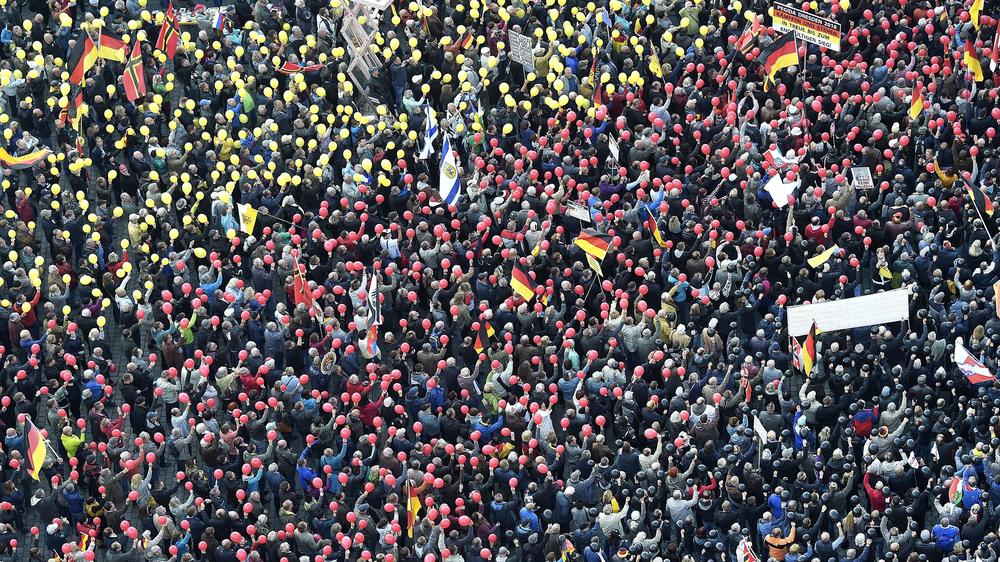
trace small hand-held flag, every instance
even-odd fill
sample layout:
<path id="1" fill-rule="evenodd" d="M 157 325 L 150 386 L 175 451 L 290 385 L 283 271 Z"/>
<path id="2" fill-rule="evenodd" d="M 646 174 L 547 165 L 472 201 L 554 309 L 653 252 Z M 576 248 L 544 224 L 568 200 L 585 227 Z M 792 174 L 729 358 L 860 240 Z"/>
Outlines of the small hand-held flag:
<path id="1" fill-rule="evenodd" d="M 424 144 L 419 154 L 418 158 L 422 160 L 428 159 L 434 153 L 433 142 L 437 139 L 439 132 L 439 128 L 435 113 L 432 107 L 428 104 L 425 108 Z"/>
<path id="2" fill-rule="evenodd" d="M 29 473 L 36 481 L 40 479 L 39 475 L 47 456 L 48 447 L 45 439 L 42 433 L 29 418 L 25 425 L 25 436 L 27 457 L 30 465 Z"/>
<path id="3" fill-rule="evenodd" d="M 405 487 L 406 488 L 405 492 L 407 499 L 407 534 L 409 538 L 412 538 L 416 521 L 422 508 L 420 499 L 413 489 L 411 484 L 407 480 Z"/>
<path id="4" fill-rule="evenodd" d="M 976 52 L 975 45 L 973 40 L 970 40 L 965 43 L 964 56 L 963 58 L 968 71 L 973 77 L 976 82 L 982 82 L 984 79 L 984 73 L 977 53 Z"/>
<path id="5" fill-rule="evenodd" d="M 980 216 L 985 220 L 985 216 L 992 216 L 994 212 L 994 208 L 992 200 L 990 199 L 982 188 L 974 186 L 970 182 L 965 182 L 967 191 L 976 210 Z"/>
<path id="6" fill-rule="evenodd" d="M 219 8 L 213 20 L 213 28 L 219 31 L 223 31 L 225 26 L 226 17 L 226 13 L 220 8 Z"/>
<path id="7" fill-rule="evenodd" d="M 791 337 L 791 349 L 793 366 L 800 369 L 807 377 L 810 376 L 816 358 L 815 339 L 817 332 L 815 321 L 811 327 L 804 341 L 801 345 L 795 337 Z"/>
<path id="8" fill-rule="evenodd" d="M 242 204 L 242 203 L 237 206 L 239 214 L 240 229 L 247 235 L 252 235 L 254 231 L 255 225 L 258 217 L 258 213 L 257 209 L 247 204 Z"/>
<path id="9" fill-rule="evenodd" d="M 955 341 L 954 359 L 958 368 L 971 384 L 976 384 L 994 381 L 996 377 L 987 367 L 978 360 L 970 355 L 960 341 Z"/>
<path id="10" fill-rule="evenodd" d="M 924 99 L 922 91 L 922 83 L 917 82 L 913 89 L 913 92 L 911 98 L 911 103 L 909 111 L 909 116 L 911 120 L 917 119 L 923 111 L 924 107 Z"/>
<path id="11" fill-rule="evenodd" d="M 442 151 L 440 164 L 439 187 L 439 192 L 442 202 L 449 207 L 457 205 L 460 194 L 461 181 L 459 175 L 458 164 L 449 137 L 445 135 Z"/>
<path id="12" fill-rule="evenodd" d="M 522 297 L 525 301 L 529 301 L 535 297 L 535 292 L 537 285 L 531 278 L 529 274 L 519 264 L 515 262 L 512 269 L 511 280 L 511 286 L 516 293 Z"/>

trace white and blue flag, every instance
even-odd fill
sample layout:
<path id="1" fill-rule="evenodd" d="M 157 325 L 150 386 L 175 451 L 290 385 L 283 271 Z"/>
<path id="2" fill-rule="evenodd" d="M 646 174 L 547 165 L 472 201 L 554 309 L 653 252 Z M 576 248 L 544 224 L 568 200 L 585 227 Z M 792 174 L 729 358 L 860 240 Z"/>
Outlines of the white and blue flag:
<path id="1" fill-rule="evenodd" d="M 451 146 L 451 140 L 445 135 L 443 143 L 442 154 L 440 164 L 440 175 L 439 192 L 443 203 L 449 206 L 456 205 L 460 195 L 461 181 L 459 175 L 458 165 L 457 160 Z"/>
<path id="2" fill-rule="evenodd" d="M 424 144 L 419 155 L 419 159 L 425 160 L 431 157 L 434 151 L 433 147 L 433 143 L 436 139 L 439 133 L 439 126 L 433 108 L 428 104 L 425 109 Z"/>

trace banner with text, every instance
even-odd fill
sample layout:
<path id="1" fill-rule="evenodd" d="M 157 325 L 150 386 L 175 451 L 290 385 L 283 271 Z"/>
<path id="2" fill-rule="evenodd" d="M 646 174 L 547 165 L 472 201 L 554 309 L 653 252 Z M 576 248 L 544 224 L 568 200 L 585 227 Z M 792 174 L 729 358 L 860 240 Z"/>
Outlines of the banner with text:
<path id="1" fill-rule="evenodd" d="M 775 4 L 772 9 L 772 27 L 777 31 L 782 33 L 789 32 L 794 32 L 797 38 L 837 52 L 841 50 L 840 44 L 841 40 L 841 24 L 833 20 L 816 15 L 785 4 Z"/>

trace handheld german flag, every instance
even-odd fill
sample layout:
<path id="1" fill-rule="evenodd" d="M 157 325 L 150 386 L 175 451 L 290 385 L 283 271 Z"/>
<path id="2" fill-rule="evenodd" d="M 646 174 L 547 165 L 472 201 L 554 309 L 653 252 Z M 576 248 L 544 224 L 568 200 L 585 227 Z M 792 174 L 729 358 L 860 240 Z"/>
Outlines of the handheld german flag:
<path id="1" fill-rule="evenodd" d="M 476 335 L 476 338 L 474 344 L 474 348 L 478 353 L 482 353 L 489 345 L 491 339 L 495 333 L 493 326 L 488 322 L 484 321 L 480 323 L 480 327 Z"/>
<path id="2" fill-rule="evenodd" d="M 418 496 L 409 483 L 408 480 L 406 484 L 407 508 L 407 534 L 409 538 L 413 537 L 416 521 L 422 508 L 420 500 Z"/>
<path id="3" fill-rule="evenodd" d="M 51 154 L 50 150 L 46 148 L 41 149 L 25 155 L 19 156 L 14 156 L 10 154 L 2 147 L 0 147 L 0 165 L 15 170 L 27 169 L 42 161 Z"/>
<path id="4" fill-rule="evenodd" d="M 470 31 L 466 31 L 464 35 L 460 39 L 458 43 L 461 49 L 465 50 L 469 48 L 473 45 L 474 41 L 474 37 Z"/>
<path id="5" fill-rule="evenodd" d="M 963 59 L 970 74 L 972 74 L 976 82 L 982 82 L 984 79 L 984 74 L 981 63 L 975 49 L 974 41 L 970 39 L 965 44 L 964 55 Z"/>
<path id="6" fill-rule="evenodd" d="M 770 86 L 776 83 L 775 77 L 779 71 L 799 64 L 799 58 L 794 33 L 790 32 L 777 39 L 760 54 L 763 64 L 764 79 L 763 88 L 765 92 L 769 90 Z"/>
<path id="7" fill-rule="evenodd" d="M 70 74 L 69 83 L 77 85 L 83 85 L 86 73 L 94 66 L 99 58 L 97 48 L 87 31 L 81 30 L 75 41 L 75 43 L 67 58 L 67 68 Z"/>
<path id="8" fill-rule="evenodd" d="M 166 53 L 167 57 L 172 60 L 176 52 L 178 46 L 180 35 L 179 23 L 177 19 L 171 2 L 170 1 L 156 43 L 155 48 Z"/>
<path id="9" fill-rule="evenodd" d="M 917 82 L 913 90 L 909 112 L 909 116 L 911 120 L 917 119 L 923 111 L 924 107 L 924 99 L 922 91 L 922 84 Z"/>
<path id="10" fill-rule="evenodd" d="M 656 221 L 651 212 L 644 206 L 640 206 L 639 213 L 644 226 L 649 230 L 656 243 L 662 248 L 666 248 L 666 242 L 663 238 Z"/>
<path id="11" fill-rule="evenodd" d="M 520 265 L 515 262 L 512 269 L 511 286 L 516 293 L 522 297 L 525 301 L 529 301 L 534 298 L 537 285 Z"/>
<path id="12" fill-rule="evenodd" d="M 46 441 L 41 432 L 30 419 L 27 419 L 25 430 L 26 452 L 30 466 L 29 473 L 36 481 L 40 479 L 39 475 L 47 456 L 47 446 Z"/>
<path id="13" fill-rule="evenodd" d="M 988 216 L 992 217 L 994 211 L 993 202 L 980 187 L 976 187 L 967 181 L 965 182 L 967 191 L 976 210 L 979 213 L 980 217 Z"/>
<path id="14" fill-rule="evenodd" d="M 613 237 L 609 235 L 600 233 L 595 230 L 585 228 L 573 243 L 578 246 L 588 254 L 601 261 L 605 258 L 610 247 Z"/>
<path id="15" fill-rule="evenodd" d="M 118 62 L 125 62 L 128 50 L 126 44 L 120 37 L 102 29 L 98 37 L 98 41 L 96 45 L 98 57 L 101 58 Z"/>
<path id="16" fill-rule="evenodd" d="M 139 98 L 145 96 L 147 92 L 141 49 L 141 43 L 137 40 L 133 46 L 132 52 L 123 74 L 123 85 L 127 98 L 130 102 L 134 102 Z"/>
<path id="17" fill-rule="evenodd" d="M 808 377 L 810 376 L 815 362 L 816 356 L 815 339 L 817 331 L 815 322 L 813 322 L 801 348 L 801 365 L 803 373 Z"/>

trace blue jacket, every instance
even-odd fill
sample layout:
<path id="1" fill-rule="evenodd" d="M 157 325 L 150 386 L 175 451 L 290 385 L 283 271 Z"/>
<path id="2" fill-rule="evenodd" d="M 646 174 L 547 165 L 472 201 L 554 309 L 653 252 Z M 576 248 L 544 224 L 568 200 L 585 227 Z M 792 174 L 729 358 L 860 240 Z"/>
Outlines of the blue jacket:
<path id="1" fill-rule="evenodd" d="M 959 539 L 960 531 L 958 527 L 949 525 L 947 528 L 939 524 L 933 528 L 932 534 L 939 549 L 945 552 L 950 552 Z"/>

